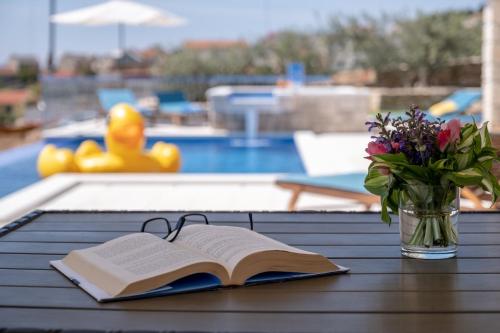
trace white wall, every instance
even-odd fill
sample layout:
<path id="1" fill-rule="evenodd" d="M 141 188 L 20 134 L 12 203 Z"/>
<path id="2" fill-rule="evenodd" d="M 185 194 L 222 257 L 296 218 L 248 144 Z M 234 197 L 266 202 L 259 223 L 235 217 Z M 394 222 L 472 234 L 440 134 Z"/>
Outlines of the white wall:
<path id="1" fill-rule="evenodd" d="M 482 71 L 483 91 L 483 119 L 490 122 L 490 130 L 496 133 L 500 133 L 500 0 L 489 0 L 483 14 L 484 25 L 483 28 L 483 67 Z"/>

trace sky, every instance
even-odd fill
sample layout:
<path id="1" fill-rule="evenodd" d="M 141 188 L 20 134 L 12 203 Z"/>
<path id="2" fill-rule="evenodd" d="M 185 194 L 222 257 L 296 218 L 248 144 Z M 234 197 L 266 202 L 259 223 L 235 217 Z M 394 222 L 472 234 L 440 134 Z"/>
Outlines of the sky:
<path id="1" fill-rule="evenodd" d="M 166 10 L 187 19 L 189 23 L 185 26 L 173 28 L 145 27 L 126 27 L 126 46 L 138 49 L 157 44 L 167 48 L 174 48 L 187 39 L 244 39 L 251 42 L 271 32 L 283 29 L 312 30 L 325 26 L 329 17 L 336 15 L 358 15 L 364 12 L 375 14 L 383 12 L 406 15 L 410 15 L 418 10 L 429 12 L 451 9 L 478 9 L 487 0 L 304 0 L 136 0 L 142 3 Z M 0 64 L 5 63 L 11 54 L 33 55 L 45 63 L 48 50 L 48 30 L 49 0 L 0 0 Z M 94 27 L 67 25 L 57 25 L 56 54 L 58 58 L 64 53 L 101 54 L 109 53 L 117 49 L 117 26 L 108 26 Z M 57 12 L 62 12 L 100 3 L 104 0 L 57 0 Z"/>

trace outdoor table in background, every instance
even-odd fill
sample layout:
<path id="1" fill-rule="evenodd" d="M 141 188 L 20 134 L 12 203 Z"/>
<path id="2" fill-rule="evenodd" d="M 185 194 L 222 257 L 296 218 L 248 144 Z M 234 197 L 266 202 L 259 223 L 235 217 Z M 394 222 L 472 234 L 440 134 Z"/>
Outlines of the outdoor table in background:
<path id="1" fill-rule="evenodd" d="M 43 330 L 166 331 L 307 332 L 331 331 L 354 332 L 500 332 L 500 213 L 463 213 L 460 217 L 460 243 L 459 258 L 439 261 L 424 261 L 400 257 L 398 223 L 389 227 L 379 222 L 379 215 L 374 213 L 254 213 L 255 230 L 288 244 L 327 255 L 337 263 L 351 268 L 350 274 L 290 282 L 220 290 L 133 301 L 99 304 L 57 272 L 49 267 L 49 260 L 61 258 L 70 250 L 88 247 L 140 229 L 141 221 L 154 216 L 166 216 L 174 222 L 181 212 L 35 212 L 0 230 L 0 290 L 0 329 L 37 328 Z M 248 227 L 248 213 L 217 213 L 206 213 L 211 223 Z"/>

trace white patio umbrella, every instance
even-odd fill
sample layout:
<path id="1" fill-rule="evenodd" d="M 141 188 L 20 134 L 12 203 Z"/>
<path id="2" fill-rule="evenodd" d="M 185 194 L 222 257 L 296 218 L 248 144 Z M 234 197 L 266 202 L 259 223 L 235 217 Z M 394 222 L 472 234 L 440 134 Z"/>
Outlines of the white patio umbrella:
<path id="1" fill-rule="evenodd" d="M 51 16 L 51 21 L 55 23 L 95 26 L 117 24 L 118 26 L 118 41 L 119 49 L 123 50 L 125 42 L 125 25 L 142 25 L 171 27 L 183 25 L 187 23 L 185 19 L 163 10 L 157 9 L 153 7 L 127 0 L 113 0 L 100 4 L 87 7 L 75 10 L 57 14 Z"/>

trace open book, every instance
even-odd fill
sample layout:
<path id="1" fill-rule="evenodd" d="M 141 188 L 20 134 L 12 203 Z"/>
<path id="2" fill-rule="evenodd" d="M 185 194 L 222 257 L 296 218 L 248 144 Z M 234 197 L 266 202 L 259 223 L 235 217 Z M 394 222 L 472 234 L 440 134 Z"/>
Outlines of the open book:
<path id="1" fill-rule="evenodd" d="M 184 227 L 173 243 L 148 233 L 136 233 L 121 237 L 91 248 L 71 251 L 63 260 L 51 261 L 51 265 L 99 301 L 106 301 L 158 296 L 235 285 L 241 285 L 277 281 L 344 272 L 349 269 L 334 264 L 324 256 L 292 247 L 279 242 L 250 230 L 238 227 L 203 225 L 191 225 Z"/>

